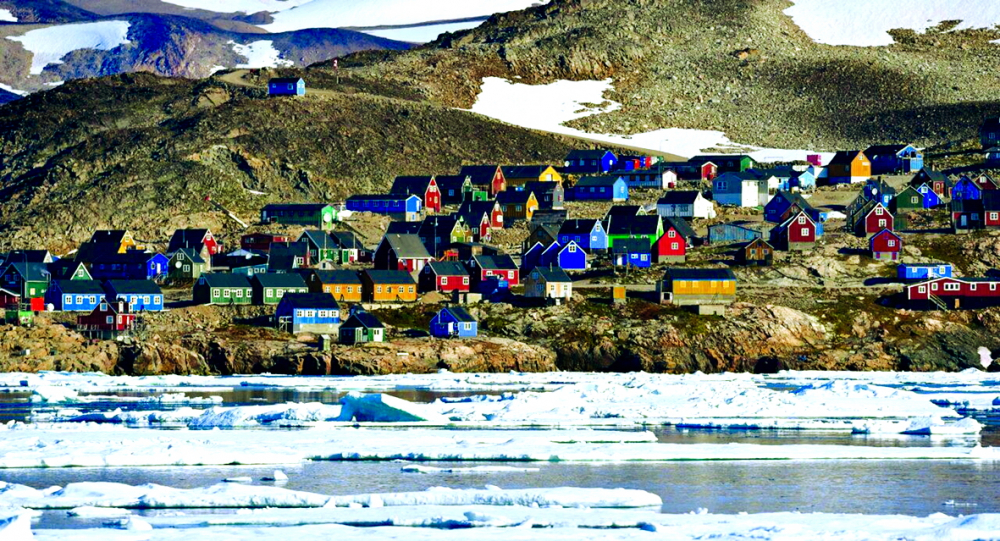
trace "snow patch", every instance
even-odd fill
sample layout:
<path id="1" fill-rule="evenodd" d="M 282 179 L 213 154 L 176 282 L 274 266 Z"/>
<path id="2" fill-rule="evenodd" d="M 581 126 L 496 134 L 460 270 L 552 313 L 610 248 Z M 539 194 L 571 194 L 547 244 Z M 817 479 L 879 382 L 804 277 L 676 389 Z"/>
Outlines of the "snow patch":
<path id="1" fill-rule="evenodd" d="M 18 21 L 17 17 L 13 15 L 12 11 L 5 9 L 0 9 L 0 22 L 16 22 Z"/>
<path id="2" fill-rule="evenodd" d="M 424 43 L 432 41 L 444 33 L 455 32 L 477 27 L 482 24 L 481 20 L 472 21 L 415 26 L 381 29 L 364 29 L 358 30 L 364 33 L 382 38 L 411 43 Z"/>
<path id="3" fill-rule="evenodd" d="M 130 511 L 124 509 L 107 507 L 81 506 L 67 511 L 67 515 L 71 517 L 88 519 L 95 518 L 116 518 L 131 515 Z"/>
<path id="4" fill-rule="evenodd" d="M 6 84 L 0 83 L 0 89 L 4 90 L 11 93 L 21 96 L 25 96 L 29 94 L 29 92 L 15 89 Z"/>
<path id="5" fill-rule="evenodd" d="M 289 67 L 294 65 L 294 62 L 282 59 L 281 54 L 273 45 L 273 41 L 269 40 L 258 40 L 245 45 L 236 43 L 232 41 L 228 42 L 236 53 L 246 58 L 248 62 L 235 66 L 238 68 L 266 68 Z"/>
<path id="6" fill-rule="evenodd" d="M 342 421 L 377 422 L 430 422 L 438 424 L 445 424 L 449 421 L 432 410 L 428 405 L 416 404 L 389 395 L 379 394 L 361 395 L 357 393 L 352 393 L 341 399 L 343 410 L 338 420 Z"/>
<path id="7" fill-rule="evenodd" d="M 188 424 L 189 428 L 202 430 L 216 428 L 242 428 L 266 425 L 283 426 L 300 426 L 326 420 L 331 420 L 341 416 L 341 408 L 337 406 L 330 406 L 317 403 L 291 404 L 264 406 L 213 407 L 206 410 Z"/>
<path id="8" fill-rule="evenodd" d="M 88 23 L 60 25 L 33 30 L 19 36 L 10 36 L 6 38 L 21 43 L 25 49 L 32 53 L 32 61 L 29 73 L 33 75 L 40 75 L 46 66 L 61 63 L 61 58 L 73 51 L 81 49 L 93 49 L 107 51 L 131 42 L 127 39 L 130 22 L 113 20 Z"/>
<path id="9" fill-rule="evenodd" d="M 833 2 L 826 0 L 790 0 L 794 5 L 784 11 L 808 36 L 818 43 L 833 45 L 866 46 L 882 46 L 895 43 L 888 31 L 895 29 L 911 29 L 922 33 L 946 20 L 962 20 L 954 30 L 977 29 L 991 29 L 1000 24 L 1000 3 L 990 0 L 908 0 L 904 3 L 888 0 L 840 0 Z"/>
<path id="10" fill-rule="evenodd" d="M 19 513 L 5 518 L 0 518 L 0 539 L 7 541 L 29 541 L 34 539 L 31 529 L 31 519 L 29 513 Z"/>

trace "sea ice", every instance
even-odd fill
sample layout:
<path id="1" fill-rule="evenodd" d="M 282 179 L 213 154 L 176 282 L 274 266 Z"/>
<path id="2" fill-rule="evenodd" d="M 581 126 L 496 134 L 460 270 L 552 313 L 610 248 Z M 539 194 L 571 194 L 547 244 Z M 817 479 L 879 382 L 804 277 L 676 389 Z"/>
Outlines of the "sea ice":
<path id="1" fill-rule="evenodd" d="M 127 516 L 131 514 L 127 509 L 104 507 L 82 506 L 67 511 L 67 515 L 71 517 L 82 518 L 113 518 Z"/>
<path id="2" fill-rule="evenodd" d="M 417 404 L 385 394 L 374 394 L 362 395 L 358 393 L 351 393 L 341 399 L 343 408 L 338 420 L 342 421 L 375 422 L 396 423 L 428 422 L 438 424 L 447 424 L 449 420 L 435 412 L 427 405 Z"/>
<path id="3" fill-rule="evenodd" d="M 19 512 L 19 513 L 7 516 L 0 515 L 0 538 L 4 541 L 28 541 L 34 539 L 31 529 L 31 519 L 29 513 Z M 5 513 L 1 509 L 0 513 Z"/>
<path id="4" fill-rule="evenodd" d="M 19 42 L 33 55 L 29 74 L 40 75 L 46 66 L 61 63 L 61 59 L 70 52 L 80 49 L 94 49 L 106 51 L 130 43 L 127 37 L 130 26 L 129 22 L 112 20 L 87 23 L 58 25 L 32 30 L 20 36 L 8 36 L 7 39 Z"/>

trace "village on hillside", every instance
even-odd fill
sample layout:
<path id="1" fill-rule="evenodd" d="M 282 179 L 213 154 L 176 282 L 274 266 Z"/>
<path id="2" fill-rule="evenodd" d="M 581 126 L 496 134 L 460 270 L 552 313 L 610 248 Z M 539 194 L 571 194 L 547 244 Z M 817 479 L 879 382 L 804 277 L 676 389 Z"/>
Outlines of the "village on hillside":
<path id="1" fill-rule="evenodd" d="M 435 338 L 467 338 L 480 334 L 472 306 L 488 302 L 540 307 L 582 300 L 607 303 L 644 302 L 674 306 L 705 316 L 723 316 L 740 295 L 739 273 L 747 269 L 777 268 L 822 246 L 878 264 L 870 282 L 897 286 L 882 299 L 887 305 L 912 310 L 970 310 L 1000 304 L 1000 276 L 959 276 L 951 261 L 909 256 L 906 246 L 927 233 L 953 235 L 1000 227 L 1000 184 L 988 175 L 949 175 L 926 166 L 922 151 L 905 143 L 838 152 L 825 164 L 818 154 L 795 164 L 758 164 L 748 155 L 701 155 L 679 163 L 648 155 L 617 155 L 610 150 L 574 149 L 561 164 L 482 164 L 395 178 L 388 193 L 357 194 L 338 202 L 290 202 L 265 205 L 253 223 L 239 237 L 219 238 L 207 229 L 177 229 L 166 246 L 149 245 L 124 230 L 98 230 L 74 251 L 58 256 L 40 248 L 0 253 L 0 301 L 7 324 L 33 326 L 39 313 L 68 313 L 61 323 L 94 340 L 127 339 L 141 332 L 148 314 L 208 305 L 223 310 L 251 306 L 270 307 L 270 316 L 256 323 L 287 334 L 312 336 L 317 347 L 385 341 L 391 337 L 378 312 L 418 303 L 441 305 L 425 332 Z M 1000 120 L 990 118 L 980 129 L 986 164 L 1000 163 Z M 304 93 L 301 81 L 271 81 L 271 93 Z"/>

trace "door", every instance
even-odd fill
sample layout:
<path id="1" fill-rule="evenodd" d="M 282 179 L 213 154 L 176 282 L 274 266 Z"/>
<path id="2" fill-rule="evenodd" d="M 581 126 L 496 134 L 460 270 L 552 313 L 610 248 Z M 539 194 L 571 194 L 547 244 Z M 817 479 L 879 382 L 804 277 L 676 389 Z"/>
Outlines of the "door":
<path id="1" fill-rule="evenodd" d="M 967 227 L 967 223 L 968 223 L 967 219 L 967 215 L 962 214 L 960 218 L 960 226 L 963 227 Z"/>

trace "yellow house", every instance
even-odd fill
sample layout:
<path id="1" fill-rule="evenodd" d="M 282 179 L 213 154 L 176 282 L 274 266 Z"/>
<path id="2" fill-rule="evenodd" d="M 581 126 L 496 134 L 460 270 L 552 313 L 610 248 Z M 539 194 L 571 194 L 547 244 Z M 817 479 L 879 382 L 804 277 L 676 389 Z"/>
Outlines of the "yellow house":
<path id="1" fill-rule="evenodd" d="M 503 166 L 501 169 L 507 182 L 508 186 L 518 186 L 523 185 L 528 182 L 562 182 L 562 177 L 553 166 L 547 165 L 526 165 L 522 166 Z"/>
<path id="2" fill-rule="evenodd" d="M 657 283 L 657 290 L 661 301 L 680 306 L 688 306 L 697 307 L 699 313 L 706 314 L 724 314 L 724 306 L 733 303 L 736 297 L 736 277 L 730 269 L 688 269 L 668 268 L 662 280 Z"/>

